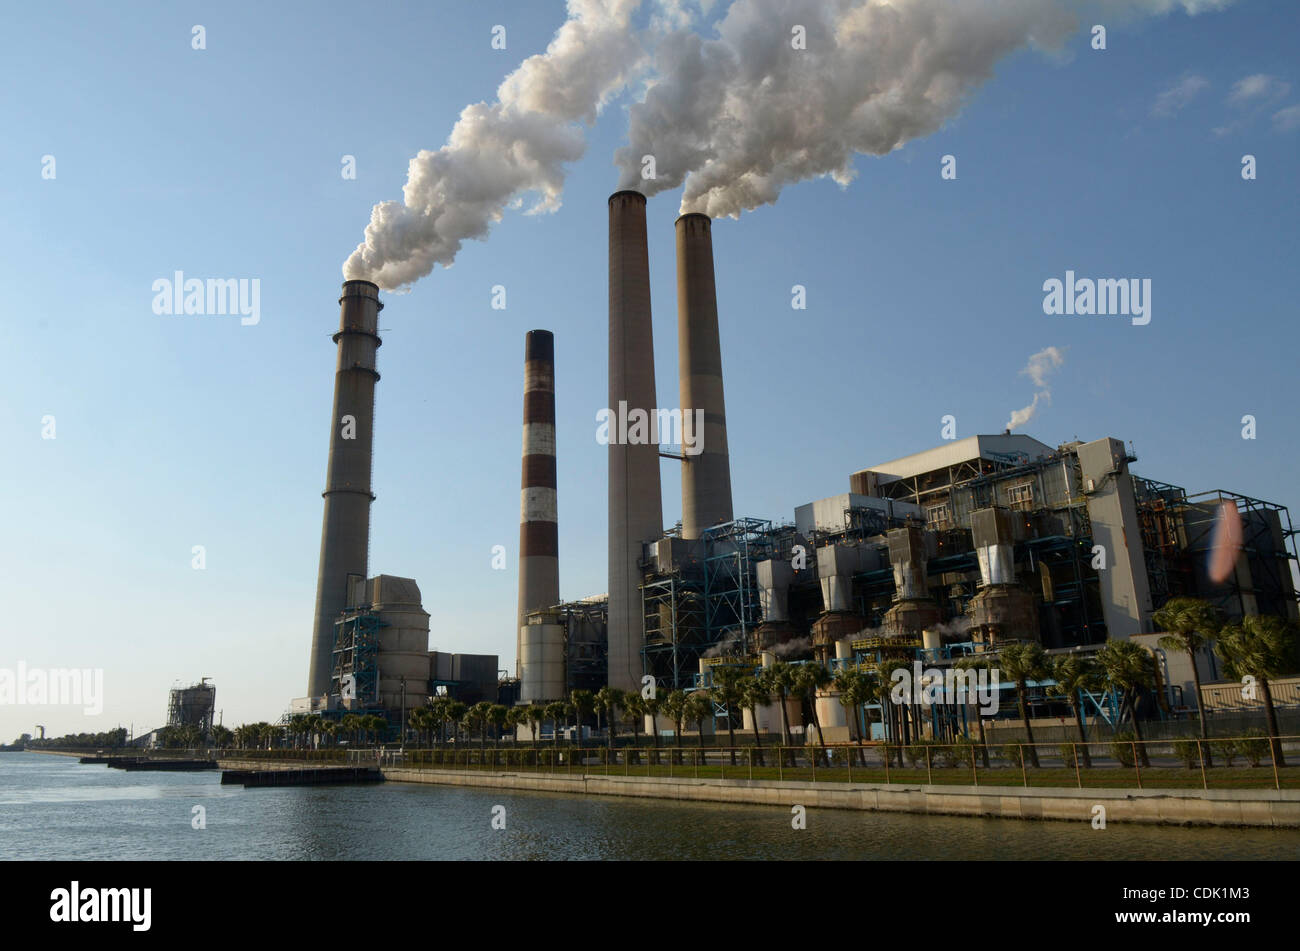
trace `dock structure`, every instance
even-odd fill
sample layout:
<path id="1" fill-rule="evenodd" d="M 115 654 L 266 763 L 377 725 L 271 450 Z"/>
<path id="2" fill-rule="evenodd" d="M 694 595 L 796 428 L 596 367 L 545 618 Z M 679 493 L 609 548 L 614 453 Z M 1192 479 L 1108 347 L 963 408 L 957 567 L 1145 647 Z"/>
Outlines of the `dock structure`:
<path id="1" fill-rule="evenodd" d="M 217 765 L 214 760 L 186 758 L 163 759 L 139 756 L 94 755 L 79 757 L 78 764 L 93 764 L 106 765 L 112 768 L 133 771 L 191 771 L 216 769 Z"/>
<path id="2" fill-rule="evenodd" d="M 350 767 L 342 766 L 256 770 L 236 769 L 223 769 L 221 781 L 223 785 L 242 785 L 246 787 L 261 787 L 350 784 L 382 782 L 384 778 L 378 767 Z"/>

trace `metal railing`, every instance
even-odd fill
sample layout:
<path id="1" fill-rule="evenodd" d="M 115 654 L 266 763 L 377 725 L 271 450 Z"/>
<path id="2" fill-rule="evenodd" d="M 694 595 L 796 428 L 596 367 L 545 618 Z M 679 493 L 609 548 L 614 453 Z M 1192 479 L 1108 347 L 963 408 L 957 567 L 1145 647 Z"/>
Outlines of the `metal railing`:
<path id="1" fill-rule="evenodd" d="M 518 745 L 353 752 L 360 762 L 376 762 L 385 767 L 510 772 L 573 776 L 610 776 L 746 780 L 1030 787 L 1218 789 L 1249 788 L 1300 789 L 1300 735 L 1145 740 L 1121 739 L 1094 742 L 1026 743 L 1017 740 L 1000 744 L 920 742 L 908 744 L 876 743 L 757 747 L 535 746 Z"/>

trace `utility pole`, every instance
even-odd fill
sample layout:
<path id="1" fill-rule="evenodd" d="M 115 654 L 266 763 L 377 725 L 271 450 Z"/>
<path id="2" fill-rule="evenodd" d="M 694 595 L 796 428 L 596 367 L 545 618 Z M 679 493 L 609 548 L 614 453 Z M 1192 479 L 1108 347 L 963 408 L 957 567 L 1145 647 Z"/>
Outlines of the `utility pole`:
<path id="1" fill-rule="evenodd" d="M 404 753 L 404 747 L 406 736 L 406 681 L 403 675 L 400 680 L 401 688 L 401 740 L 399 747 Z"/>

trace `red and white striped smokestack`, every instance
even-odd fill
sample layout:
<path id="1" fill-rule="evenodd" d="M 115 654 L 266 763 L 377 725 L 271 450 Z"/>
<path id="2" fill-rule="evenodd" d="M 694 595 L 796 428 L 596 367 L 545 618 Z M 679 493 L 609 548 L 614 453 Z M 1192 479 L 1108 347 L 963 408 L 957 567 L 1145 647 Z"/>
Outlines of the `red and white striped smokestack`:
<path id="1" fill-rule="evenodd" d="M 329 694 L 336 619 L 348 605 L 348 588 L 350 579 L 365 580 L 367 573 L 371 484 L 375 384 L 380 379 L 376 367 L 376 352 L 381 343 L 377 330 L 378 316 L 384 305 L 378 300 L 378 286 L 366 280 L 349 280 L 342 284 L 340 328 L 333 338 L 338 349 L 321 544 L 307 696 L 318 698 Z"/>
<path id="2" fill-rule="evenodd" d="M 609 447 L 609 525 L 608 684 L 622 690 L 639 689 L 642 672 L 641 650 L 644 643 L 644 615 L 640 588 L 642 544 L 662 537 L 663 527 L 658 445 L 648 441 L 630 445 L 611 428 Z M 655 419 L 656 403 L 645 197 L 634 191 L 618 191 L 609 198 L 609 408 L 615 420 L 640 410 Z"/>
<path id="3" fill-rule="evenodd" d="M 557 481 L 555 431 L 554 337 L 549 330 L 533 330 L 526 334 L 523 429 L 517 644 L 517 676 L 530 678 L 538 668 L 534 665 L 525 666 L 525 657 L 529 652 L 524 629 L 529 612 L 552 607 L 559 602 L 557 506 Z M 536 683 L 522 684 L 524 699 L 534 699 Z"/>
<path id="4" fill-rule="evenodd" d="M 682 538 L 696 540 L 704 529 L 733 520 L 733 513 L 710 218 L 700 213 L 687 213 L 676 220 L 679 374 L 679 393 L 684 433 L 693 436 L 695 452 L 684 450 L 682 473 Z M 702 417 L 702 428 L 695 424 Z"/>

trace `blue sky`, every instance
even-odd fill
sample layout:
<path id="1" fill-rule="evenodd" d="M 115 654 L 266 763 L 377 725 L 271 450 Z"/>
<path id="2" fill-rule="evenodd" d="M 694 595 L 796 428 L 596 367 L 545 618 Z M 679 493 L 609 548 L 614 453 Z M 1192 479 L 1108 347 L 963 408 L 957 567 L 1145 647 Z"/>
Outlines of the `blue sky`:
<path id="1" fill-rule="evenodd" d="M 161 724 L 172 681 L 214 677 L 226 724 L 273 718 L 305 687 L 320 528 L 341 263 L 360 239 L 374 202 L 399 197 L 411 156 L 440 146 L 463 106 L 487 98 L 523 57 L 543 50 L 565 13 L 556 2 L 403 4 L 351 4 L 38 4 L 13 12 L 0 86 L 0 270 L 6 291 L 0 341 L 9 359 L 0 389 L 5 541 L 0 557 L 12 604 L 0 634 L 0 666 L 104 667 L 105 713 L 92 719 L 68 709 L 0 707 L 0 740 L 44 723 L 54 733 Z M 1049 443 L 1114 436 L 1133 442 L 1139 473 L 1197 491 L 1221 487 L 1297 507 L 1300 431 L 1289 393 L 1300 338 L 1295 319 L 1300 131 L 1283 110 L 1300 103 L 1295 4 L 1245 1 L 1220 12 L 1161 16 L 1112 27 L 1104 53 L 1076 33 L 1063 56 L 1013 54 L 944 129 L 883 158 L 860 157 L 848 189 L 823 179 L 788 187 L 777 203 L 714 227 L 736 515 L 788 520 L 797 504 L 847 490 L 849 472 L 938 444 L 941 416 L 956 415 L 958 436 L 998 431 L 1035 390 L 1021 370 L 1032 353 L 1054 345 L 1066 354 L 1027 433 Z M 565 599 L 605 592 L 605 449 L 595 442 L 595 412 L 606 404 L 606 198 L 618 181 L 611 155 L 626 140 L 626 97 L 605 109 L 553 215 L 507 214 L 490 235 L 404 294 L 386 294 L 377 404 L 371 570 L 418 579 L 438 649 L 499 654 L 513 668 L 523 334 L 538 326 L 556 332 L 561 584 Z M 1082 276 L 1151 278 L 1152 322 L 1045 316 L 1042 283 L 1070 269 Z M 179 270 L 190 276 L 260 278 L 262 320 L 153 314 L 151 282 Z M 679 194 L 651 199 L 649 228 L 660 404 L 671 405 L 677 389 L 673 229 Z M 679 479 L 664 461 L 664 521 L 680 517 Z M 507 50 L 489 48 L 492 25 L 508 26 Z M 790 309 L 791 285 L 807 287 L 807 310 Z M 957 156 L 957 180 L 939 177 L 942 155 Z M 1240 160 L 1256 155 L 1258 180 L 1242 181 Z M 194 23 L 207 27 L 207 50 L 190 49 Z M 507 547 L 508 571 L 490 568 L 495 544 Z M 357 157 L 357 180 L 340 177 L 342 155 Z M 505 311 L 489 307 L 494 284 L 509 292 Z M 1257 417 L 1257 439 L 1240 438 L 1244 414 Z M 191 568 L 192 546 L 206 547 L 206 569 Z M 55 156 L 56 179 L 41 178 L 43 155 Z M 56 439 L 41 439 L 44 416 L 56 417 Z"/>

